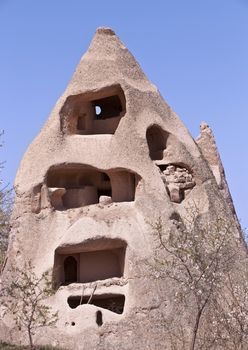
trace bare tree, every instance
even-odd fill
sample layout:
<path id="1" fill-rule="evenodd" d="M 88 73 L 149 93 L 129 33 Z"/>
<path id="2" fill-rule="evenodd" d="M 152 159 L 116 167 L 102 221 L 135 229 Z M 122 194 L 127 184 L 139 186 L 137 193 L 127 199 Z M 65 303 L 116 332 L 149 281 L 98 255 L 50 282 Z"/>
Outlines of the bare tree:
<path id="1" fill-rule="evenodd" d="M 219 297 L 214 300 L 209 317 L 210 318 L 211 330 L 208 335 L 208 340 L 213 342 L 220 347 L 227 350 L 244 350 L 248 349 L 248 275 L 244 268 L 241 267 L 241 269 L 236 276 L 228 273 L 226 283 L 224 289 L 220 290 Z"/>
<path id="2" fill-rule="evenodd" d="M 238 297 L 235 290 L 243 290 L 242 285 L 245 276 L 240 276 L 236 281 L 239 287 L 232 282 L 232 270 L 239 253 L 240 241 L 234 234 L 234 222 L 226 220 L 224 215 L 209 219 L 200 215 L 196 205 L 194 203 L 187 212 L 187 221 L 183 222 L 178 214 L 173 217 L 175 229 L 167 233 L 166 226 L 160 217 L 152 226 L 159 243 L 160 249 L 153 265 L 159 273 L 161 278 L 167 278 L 173 281 L 176 291 L 175 302 L 177 310 L 182 314 L 190 314 L 192 318 L 190 335 L 182 334 L 180 338 L 181 348 L 185 348 L 185 342 L 187 337 L 187 349 L 214 349 L 227 343 L 231 343 L 231 339 L 237 338 L 236 334 L 240 331 L 244 335 L 247 330 L 245 323 L 237 316 L 242 314 L 239 310 L 243 304 L 241 292 Z M 175 325 L 171 324 L 170 336 L 175 344 L 175 338 L 179 333 L 174 331 Z M 235 319 L 231 324 L 229 318 L 230 311 Z M 222 325 L 217 319 L 224 314 Z M 216 326 L 216 333 L 211 329 Z M 229 333 L 229 338 L 223 335 Z M 241 347 L 231 349 L 246 349 Z M 223 290 L 223 285 L 227 286 Z"/>
<path id="3" fill-rule="evenodd" d="M 58 318 L 57 313 L 53 313 L 51 307 L 47 306 L 43 301 L 54 293 L 52 286 L 51 278 L 49 276 L 48 272 L 43 273 L 39 278 L 35 273 L 32 265 L 30 262 L 25 265 L 23 269 L 16 268 L 12 274 L 16 276 L 9 286 L 4 289 L 4 303 L 6 310 L 11 312 L 14 318 L 15 322 L 19 329 L 25 329 L 28 334 L 29 344 L 31 350 L 35 349 L 33 342 L 33 337 L 37 329 L 42 327 L 54 325 L 57 321 Z"/>

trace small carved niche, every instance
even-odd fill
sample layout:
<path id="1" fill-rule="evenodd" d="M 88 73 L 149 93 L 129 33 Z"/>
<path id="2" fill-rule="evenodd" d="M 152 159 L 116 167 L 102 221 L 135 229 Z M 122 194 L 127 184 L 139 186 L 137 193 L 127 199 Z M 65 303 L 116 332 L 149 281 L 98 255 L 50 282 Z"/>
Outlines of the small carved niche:
<path id="1" fill-rule="evenodd" d="M 120 120 L 126 113 L 126 101 L 124 93 L 120 85 L 113 85 L 99 90 L 77 95 L 69 96 L 66 101 L 60 112 L 61 124 L 61 128 L 64 133 L 69 134 L 91 135 L 94 134 L 114 134 L 119 124 Z"/>
<path id="2" fill-rule="evenodd" d="M 102 312 L 99 310 L 96 312 L 96 323 L 99 327 L 102 326 L 103 322 Z"/>
<path id="3" fill-rule="evenodd" d="M 177 203 L 181 203 L 190 192 L 195 185 L 196 184 L 192 174 L 188 169 L 182 166 L 175 164 L 170 164 L 168 165 L 161 165 L 159 166 L 161 173 L 161 177 L 172 202 Z"/>

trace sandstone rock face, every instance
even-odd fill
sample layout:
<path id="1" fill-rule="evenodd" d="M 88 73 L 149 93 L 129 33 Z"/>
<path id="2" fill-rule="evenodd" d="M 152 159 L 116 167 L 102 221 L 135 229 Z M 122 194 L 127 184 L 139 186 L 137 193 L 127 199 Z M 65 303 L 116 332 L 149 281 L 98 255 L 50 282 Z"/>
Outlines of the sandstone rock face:
<path id="1" fill-rule="evenodd" d="M 200 213 L 206 215 L 215 215 L 220 212 L 230 218 L 231 212 L 219 187 L 224 175 L 217 156 L 209 157 L 205 148 L 205 138 L 210 138 L 208 129 L 202 127 L 202 135 L 197 144 L 177 116 L 164 101 L 156 87 L 150 83 L 131 54 L 111 29 L 99 28 L 96 33 L 88 50 L 82 58 L 67 88 L 55 106 L 45 125 L 28 149 L 20 165 L 15 182 L 16 198 L 12 221 L 12 230 L 6 265 L 2 277 L 3 285 L 12 279 L 11 268 L 24 265 L 25 261 L 32 261 L 37 276 L 48 270 L 53 274 L 55 294 L 46 301 L 60 315 L 56 327 L 41 328 L 36 334 L 35 341 L 41 344 L 49 343 L 72 349 L 109 349 L 159 350 L 170 348 L 164 330 L 165 319 L 170 314 L 174 291 L 170 285 L 151 271 L 147 262 L 158 249 L 151 226 L 160 216 L 166 224 L 166 229 L 175 228 L 175 217 L 185 220 L 190 202 L 199 203 Z M 0 332 L 2 340 L 17 341 L 24 338 L 4 316 L 1 321 Z M 216 166 L 221 175 L 216 177 Z M 92 302 L 87 304 L 88 299 L 93 295 Z"/>

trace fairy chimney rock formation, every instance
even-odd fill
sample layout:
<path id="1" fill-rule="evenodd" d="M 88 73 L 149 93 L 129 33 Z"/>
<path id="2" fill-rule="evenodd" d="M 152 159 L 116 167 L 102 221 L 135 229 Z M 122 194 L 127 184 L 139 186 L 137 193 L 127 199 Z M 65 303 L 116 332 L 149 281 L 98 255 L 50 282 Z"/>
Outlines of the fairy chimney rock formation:
<path id="1" fill-rule="evenodd" d="M 151 226 L 160 216 L 166 224 L 166 230 L 176 230 L 187 217 L 187 208 L 192 202 L 199 203 L 200 214 L 211 217 L 220 212 L 229 217 L 230 211 L 225 202 L 226 191 L 223 186 L 223 171 L 210 129 L 204 125 L 197 145 L 182 122 L 163 99 L 155 86 L 149 81 L 132 55 L 110 28 L 98 28 L 88 50 L 82 58 L 67 88 L 56 104 L 49 118 L 39 134 L 28 148 L 22 160 L 15 180 L 16 198 L 12 221 L 12 229 L 7 261 L 2 277 L 3 285 L 11 281 L 13 267 L 22 267 L 26 262 L 31 261 L 38 276 L 48 270 L 54 283 L 54 294 L 46 301 L 58 314 L 59 318 L 55 327 L 40 328 L 35 334 L 35 342 L 41 344 L 50 343 L 70 349 L 100 350 L 123 349 L 161 349 L 161 344 L 166 344 L 166 336 L 163 330 L 164 321 L 170 314 L 175 292 L 164 279 L 159 279 L 147 262 L 155 256 L 158 246 Z M 3 316 L 0 322 L 0 337 L 6 341 L 20 341 L 24 335 L 14 327 L 8 316 Z"/>
<path id="2" fill-rule="evenodd" d="M 207 161 L 214 175 L 219 188 L 222 194 L 226 200 L 229 206 L 235 217 L 236 217 L 236 214 L 232 199 L 226 179 L 225 174 L 224 168 L 221 160 L 215 140 L 213 133 L 211 129 L 206 122 L 202 122 L 200 126 L 200 134 L 196 140 L 197 143 L 200 148 L 202 153 L 204 157 Z"/>

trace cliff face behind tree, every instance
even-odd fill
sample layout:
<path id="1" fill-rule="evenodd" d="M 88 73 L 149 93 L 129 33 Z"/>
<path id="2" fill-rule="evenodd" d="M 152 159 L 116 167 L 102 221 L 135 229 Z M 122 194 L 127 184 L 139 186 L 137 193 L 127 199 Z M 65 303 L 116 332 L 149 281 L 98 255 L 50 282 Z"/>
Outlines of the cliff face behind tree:
<path id="1" fill-rule="evenodd" d="M 212 159 L 205 150 L 205 135 L 195 142 L 184 125 L 163 99 L 157 89 L 146 77 L 132 55 L 110 28 L 100 28 L 96 32 L 88 50 L 82 58 L 70 82 L 41 131 L 26 151 L 15 179 L 16 197 L 12 220 L 11 237 L 6 264 L 2 276 L 3 288 L 15 280 L 15 268 L 22 269 L 29 261 L 35 268 L 34 272 L 38 277 L 48 271 L 53 282 L 54 294 L 45 301 L 58 314 L 57 326 L 40 328 L 34 336 L 34 343 L 43 344 L 48 342 L 71 349 L 99 350 L 188 349 L 203 349 L 212 342 L 223 348 L 223 344 L 216 343 L 220 333 L 227 334 L 226 325 L 213 331 L 212 323 L 221 324 L 217 316 L 229 311 L 225 299 L 233 285 L 242 285 L 247 264 L 245 248 L 239 226 L 232 208 L 223 172 L 214 149 Z M 22 331 L 15 326 L 13 315 L 4 312 L 1 308 L 0 337 L 4 340 L 26 342 Z M 236 339 L 225 337 L 232 349 Z M 231 323 L 235 329 L 237 317 Z"/>

